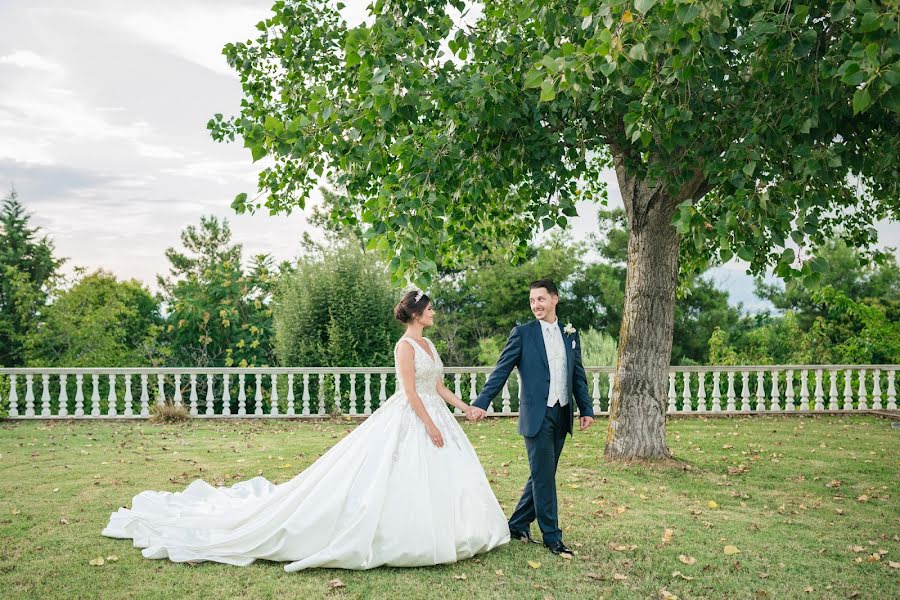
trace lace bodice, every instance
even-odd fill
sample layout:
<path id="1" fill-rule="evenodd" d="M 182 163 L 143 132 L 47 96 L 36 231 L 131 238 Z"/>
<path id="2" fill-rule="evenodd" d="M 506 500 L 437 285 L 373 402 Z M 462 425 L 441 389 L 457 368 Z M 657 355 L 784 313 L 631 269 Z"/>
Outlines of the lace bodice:
<path id="1" fill-rule="evenodd" d="M 443 364 L 432 342 L 428 338 L 424 338 L 430 349 L 434 358 L 433 360 L 421 345 L 410 338 L 404 336 L 399 339 L 395 348 L 395 371 L 397 376 L 398 390 L 405 391 L 399 369 L 399 364 L 396 360 L 396 352 L 401 343 L 409 343 L 415 348 L 414 357 L 415 379 L 416 390 L 420 396 L 431 395 L 437 395 L 437 382 L 443 373 Z"/>

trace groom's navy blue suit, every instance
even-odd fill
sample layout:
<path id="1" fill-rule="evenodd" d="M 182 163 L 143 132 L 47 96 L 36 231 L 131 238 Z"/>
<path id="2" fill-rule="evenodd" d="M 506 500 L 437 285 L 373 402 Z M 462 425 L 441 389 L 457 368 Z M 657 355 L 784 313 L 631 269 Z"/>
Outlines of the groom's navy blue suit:
<path id="1" fill-rule="evenodd" d="M 566 351 L 567 406 L 548 407 L 550 372 L 541 324 L 536 320 L 514 328 L 491 375 L 473 405 L 485 409 L 502 388 L 513 368 L 517 367 L 520 375 L 519 433 L 524 436 L 530 467 L 530 475 L 518 504 L 509 520 L 510 530 L 517 532 L 529 531 L 531 521 L 537 520 L 543 535 L 543 542 L 548 545 L 561 541 L 561 531 L 558 525 L 558 515 L 555 476 L 566 433 L 572 434 L 574 428 L 573 396 L 578 405 L 580 416 L 594 417 L 581 355 L 580 339 L 577 331 L 571 335 L 564 332 L 561 321 L 557 318 Z"/>

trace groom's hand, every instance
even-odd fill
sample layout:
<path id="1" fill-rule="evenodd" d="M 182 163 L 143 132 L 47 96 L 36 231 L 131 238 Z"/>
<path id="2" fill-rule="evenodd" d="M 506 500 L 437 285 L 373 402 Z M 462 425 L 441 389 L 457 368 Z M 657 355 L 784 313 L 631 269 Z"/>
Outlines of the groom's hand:
<path id="1" fill-rule="evenodd" d="M 583 431 L 587 429 L 591 426 L 594 421 L 593 417 L 585 416 L 581 416 L 580 419 L 580 430 Z"/>
<path id="2" fill-rule="evenodd" d="M 484 418 L 487 412 L 478 407 L 470 406 L 470 408 L 467 417 L 470 421 L 478 421 Z"/>

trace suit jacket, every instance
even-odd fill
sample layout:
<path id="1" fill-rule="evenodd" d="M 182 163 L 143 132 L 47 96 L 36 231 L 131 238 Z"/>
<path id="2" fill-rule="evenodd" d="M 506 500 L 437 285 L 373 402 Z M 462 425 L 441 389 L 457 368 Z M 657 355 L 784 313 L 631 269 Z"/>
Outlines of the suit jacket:
<path id="1" fill-rule="evenodd" d="M 495 367 L 478 397 L 472 404 L 485 410 L 493 398 L 501 391 L 513 368 L 518 368 L 520 376 L 519 434 L 528 437 L 536 435 L 540 428 L 546 412 L 550 380 L 549 365 L 540 321 L 536 320 L 514 327 Z M 573 399 L 577 404 L 581 416 L 594 416 L 584 368 L 582 362 L 580 337 L 577 331 L 571 335 L 564 332 L 561 320 L 556 319 L 561 331 L 566 352 L 568 409 L 573 408 Z M 569 417 L 566 422 L 569 435 L 573 432 L 574 411 L 569 409 Z"/>

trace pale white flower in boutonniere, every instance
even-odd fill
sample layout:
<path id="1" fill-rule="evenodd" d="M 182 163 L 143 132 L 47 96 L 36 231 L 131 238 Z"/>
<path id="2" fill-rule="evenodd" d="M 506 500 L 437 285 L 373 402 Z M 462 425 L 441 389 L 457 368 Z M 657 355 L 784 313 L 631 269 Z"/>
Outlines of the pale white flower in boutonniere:
<path id="1" fill-rule="evenodd" d="M 575 333 L 576 329 L 571 323 L 567 323 L 564 328 L 564 332 L 570 335 Z"/>

